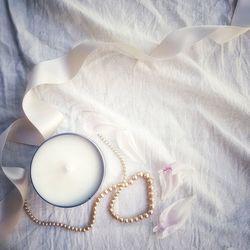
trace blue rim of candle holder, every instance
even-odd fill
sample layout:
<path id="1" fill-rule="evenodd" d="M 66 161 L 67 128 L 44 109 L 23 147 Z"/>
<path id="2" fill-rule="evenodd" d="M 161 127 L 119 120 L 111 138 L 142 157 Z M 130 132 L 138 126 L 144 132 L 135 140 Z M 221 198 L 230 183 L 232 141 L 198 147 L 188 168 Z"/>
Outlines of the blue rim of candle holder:
<path id="1" fill-rule="evenodd" d="M 104 156 L 102 151 L 96 143 L 87 137 L 86 136 L 71 132 L 67 132 L 65 133 L 61 133 L 53 136 L 47 139 L 39 145 L 37 149 L 35 151 L 32 157 L 30 165 L 30 177 L 31 183 L 34 189 L 40 198 L 49 204 L 60 208 L 72 208 L 83 205 L 84 204 L 88 202 L 97 192 L 100 188 L 103 182 L 104 177 L 105 173 L 105 163 Z M 86 140 L 92 144 L 97 150 L 99 152 L 102 163 L 102 170 L 101 179 L 98 186 L 97 187 L 94 191 L 88 198 L 81 202 L 75 205 L 69 206 L 62 206 L 48 201 L 43 197 L 40 194 L 35 187 L 33 181 L 32 182 L 31 172 L 32 164 L 34 157 L 39 149 L 41 148 L 43 144 L 44 144 L 48 141 L 56 137 L 62 136 L 64 135 L 74 135 L 82 138 Z"/>

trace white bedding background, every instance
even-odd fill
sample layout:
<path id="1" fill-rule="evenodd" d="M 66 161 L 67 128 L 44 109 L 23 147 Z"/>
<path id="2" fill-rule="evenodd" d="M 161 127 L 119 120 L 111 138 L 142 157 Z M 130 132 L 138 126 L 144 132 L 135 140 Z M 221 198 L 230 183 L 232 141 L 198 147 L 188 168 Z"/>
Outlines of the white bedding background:
<path id="1" fill-rule="evenodd" d="M 87 61 L 80 73 L 65 87 L 44 87 L 36 92 L 41 98 L 55 105 L 64 113 L 66 118 L 57 132 L 69 131 L 83 133 L 84 111 L 95 110 L 130 126 L 147 161 L 146 166 L 128 162 L 129 173 L 132 174 L 139 169 L 149 169 L 157 178 L 157 170 L 173 160 L 181 161 L 195 168 L 195 175 L 169 200 L 164 203 L 160 203 L 155 215 L 150 219 L 134 225 L 122 225 L 111 219 L 105 209 L 105 201 L 98 210 L 97 222 L 93 230 L 86 234 L 77 234 L 62 230 L 40 227 L 34 224 L 24 215 L 8 241 L 0 243 L 0 249 L 120 249 L 176 249 L 181 250 L 190 249 L 229 249 L 246 250 L 250 249 L 250 108 L 249 94 L 250 36 L 249 32 L 226 44 L 221 46 L 208 39 L 201 41 L 187 51 L 170 60 L 150 63 L 140 62 L 108 50 L 99 51 Z M 146 49 L 154 47 L 169 32 L 178 28 L 192 25 L 215 24 L 230 24 L 236 2 L 221 0 L 128 1 L 124 0 L 94 1 L 46 1 L 32 0 L 22 1 L 0 1 L 0 132 L 4 130 L 11 122 L 22 115 L 21 102 L 25 90 L 27 74 L 35 63 L 61 56 L 74 46 L 84 40 L 121 41 Z M 182 229 L 163 240 L 158 240 L 152 231 L 160 210 L 178 199 L 189 196 L 196 195 L 191 216 Z M 46 204 L 31 190 L 29 196 L 33 212 L 41 218 L 81 224 L 87 221 L 90 204 L 70 209 L 56 208 Z M 28 170 L 34 147 L 8 143 L 4 161 L 15 166 L 22 166 Z M 132 213 L 144 208 L 143 187 L 138 184 L 122 194 L 119 206 L 121 213 Z M 103 186 L 119 180 L 119 165 L 111 153 L 101 144 L 107 159 L 107 172 Z M 0 174 L 0 199 L 10 190 L 11 185 Z"/>

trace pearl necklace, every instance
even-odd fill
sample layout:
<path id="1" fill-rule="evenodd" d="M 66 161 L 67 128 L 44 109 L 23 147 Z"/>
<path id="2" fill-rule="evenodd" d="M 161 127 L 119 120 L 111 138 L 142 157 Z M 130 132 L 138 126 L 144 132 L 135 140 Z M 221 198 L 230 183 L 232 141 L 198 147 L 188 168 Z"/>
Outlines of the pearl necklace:
<path id="1" fill-rule="evenodd" d="M 105 144 L 109 147 L 119 160 L 122 168 L 122 181 L 107 188 L 100 193 L 96 198 L 92 205 L 91 213 L 90 217 L 89 222 L 86 226 L 82 227 L 78 227 L 69 225 L 62 223 L 50 221 L 45 221 L 41 220 L 34 216 L 28 204 L 27 200 L 25 200 L 24 205 L 24 210 L 30 219 L 37 224 L 42 226 L 59 227 L 68 230 L 76 232 L 86 232 L 92 229 L 94 224 L 96 220 L 97 207 L 101 201 L 107 194 L 111 193 L 111 198 L 109 203 L 108 210 L 111 216 L 118 221 L 122 223 L 132 223 L 137 222 L 150 217 L 153 213 L 154 207 L 154 199 L 153 184 L 153 180 L 149 173 L 145 172 L 139 172 L 127 178 L 126 171 L 126 167 L 125 162 L 120 153 L 115 149 L 111 143 L 100 134 L 98 134 L 99 139 Z M 121 217 L 114 209 L 114 205 L 121 191 L 131 185 L 140 178 L 143 179 L 147 187 L 147 210 L 141 214 L 131 217 Z"/>

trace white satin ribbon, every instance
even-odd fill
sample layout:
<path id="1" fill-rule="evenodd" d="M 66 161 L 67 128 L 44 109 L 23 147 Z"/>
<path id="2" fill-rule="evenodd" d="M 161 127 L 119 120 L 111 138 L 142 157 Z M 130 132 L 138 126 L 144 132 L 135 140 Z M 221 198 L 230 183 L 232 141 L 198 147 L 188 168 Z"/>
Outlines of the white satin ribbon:
<path id="1" fill-rule="evenodd" d="M 174 31 L 167 35 L 163 41 L 154 49 L 148 53 L 136 48 L 130 46 L 126 44 L 116 43 L 88 42 L 83 42 L 71 50 L 63 57 L 56 59 L 39 63 L 33 69 L 29 77 L 26 91 L 23 100 L 22 105 L 25 117 L 18 119 L 7 128 L 0 136 L 0 164 L 5 175 L 14 185 L 13 189 L 0 203 L 1 218 L 0 219 L 0 240 L 2 240 L 12 231 L 18 220 L 27 192 L 27 180 L 24 169 L 15 167 L 3 167 L 2 162 L 3 149 L 7 139 L 15 142 L 33 145 L 40 145 L 42 141 L 50 136 L 63 119 L 63 115 L 52 106 L 38 99 L 34 93 L 34 88 L 40 85 L 47 84 L 62 84 L 66 83 L 76 75 L 79 71 L 87 57 L 96 49 L 106 47 L 138 60 L 166 60 L 189 48 L 197 42 L 207 37 L 212 39 L 216 42 L 222 44 L 246 32 L 250 29 L 250 1 L 244 0 L 240 0 L 237 4 L 233 19 L 232 26 L 203 26 L 187 27 Z"/>

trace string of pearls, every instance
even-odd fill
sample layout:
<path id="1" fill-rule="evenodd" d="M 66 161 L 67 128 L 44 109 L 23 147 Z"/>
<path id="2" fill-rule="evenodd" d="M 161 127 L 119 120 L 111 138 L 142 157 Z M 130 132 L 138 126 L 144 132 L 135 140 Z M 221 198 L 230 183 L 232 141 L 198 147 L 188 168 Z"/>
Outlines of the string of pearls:
<path id="1" fill-rule="evenodd" d="M 105 144 L 109 147 L 119 160 L 122 168 L 122 181 L 107 188 L 100 193 L 95 199 L 92 205 L 90 217 L 89 221 L 86 226 L 82 227 L 73 226 L 63 223 L 52 221 L 47 221 L 41 220 L 34 216 L 30 207 L 26 199 L 24 205 L 24 211 L 33 222 L 41 226 L 58 227 L 68 230 L 76 232 L 86 232 L 92 229 L 95 222 L 96 221 L 97 207 L 101 201 L 107 194 L 112 193 L 108 209 L 109 212 L 113 218 L 122 223 L 130 223 L 137 222 L 144 219 L 149 218 L 149 216 L 153 214 L 154 203 L 153 180 L 147 172 L 141 172 L 137 173 L 133 176 L 127 177 L 126 172 L 126 165 L 124 160 L 122 156 L 106 138 L 100 134 L 98 134 L 99 139 Z M 147 210 L 143 213 L 139 215 L 134 216 L 125 218 L 120 216 L 114 209 L 114 205 L 121 191 L 130 185 L 132 185 L 139 177 L 145 180 L 147 187 L 147 202 L 148 200 Z"/>

